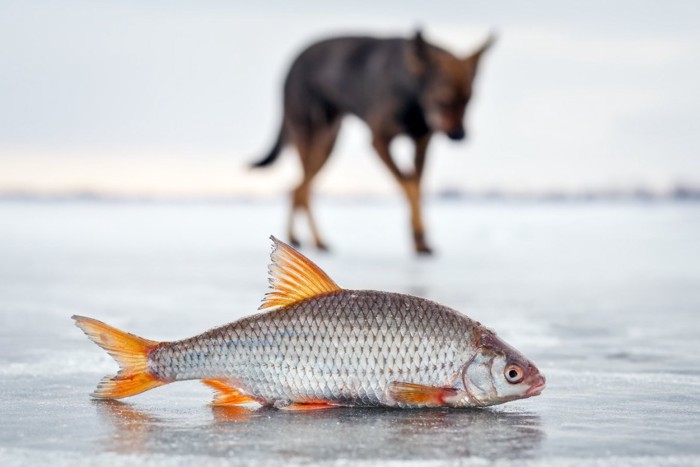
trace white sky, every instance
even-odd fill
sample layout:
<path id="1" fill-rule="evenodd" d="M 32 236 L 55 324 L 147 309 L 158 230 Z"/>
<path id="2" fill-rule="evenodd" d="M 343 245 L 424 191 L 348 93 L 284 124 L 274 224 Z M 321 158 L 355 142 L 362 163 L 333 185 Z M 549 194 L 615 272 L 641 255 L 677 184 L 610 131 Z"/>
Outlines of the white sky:
<path id="1" fill-rule="evenodd" d="M 270 146 L 279 122 L 281 83 L 293 56 L 315 38 L 338 34 L 408 35 L 421 24 L 428 38 L 463 55 L 495 28 L 500 39 L 484 61 L 467 119 L 471 138 L 465 143 L 451 143 L 442 136 L 435 138 L 429 155 L 427 188 L 535 190 L 648 186 L 661 190 L 677 183 L 700 184 L 700 2 L 598 1 L 579 2 L 543 1 L 378 2 L 365 0 L 342 3 L 316 0 L 303 2 L 169 1 L 84 1 L 0 0 L 0 191 L 17 190 L 48 192 L 89 190 L 112 193 L 182 195 L 273 194 L 287 191 L 299 175 L 296 157 L 290 150 L 269 171 L 249 172 L 244 164 L 260 157 Z M 318 179 L 320 192 L 372 194 L 396 192 L 395 185 L 370 148 L 368 131 L 356 120 L 348 119 L 333 157 Z M 400 158 L 410 155 L 406 141 L 396 144 Z"/>

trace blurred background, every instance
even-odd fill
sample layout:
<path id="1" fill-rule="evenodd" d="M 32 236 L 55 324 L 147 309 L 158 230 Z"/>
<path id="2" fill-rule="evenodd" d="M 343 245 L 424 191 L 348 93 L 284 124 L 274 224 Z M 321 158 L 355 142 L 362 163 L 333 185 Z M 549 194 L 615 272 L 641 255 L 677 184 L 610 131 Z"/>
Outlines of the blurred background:
<path id="1" fill-rule="evenodd" d="M 279 125 L 282 81 L 294 56 L 315 39 L 341 34 L 408 36 L 420 25 L 428 39 L 461 56 L 471 51 L 494 29 L 500 38 L 482 63 L 473 102 L 466 118 L 472 136 L 466 144 L 453 144 L 442 135 L 431 144 L 426 191 L 504 192 L 521 194 L 632 191 L 666 194 L 679 187 L 696 188 L 700 182 L 699 145 L 700 17 L 698 2 L 592 1 L 575 7 L 554 1 L 515 2 L 372 2 L 332 3 L 312 0 L 302 5 L 277 0 L 260 4 L 225 1 L 3 1 L 0 5 L 0 194 L 57 194 L 90 193 L 102 196 L 190 197 L 273 196 L 286 192 L 299 177 L 298 160 L 287 155 L 270 170 L 249 172 L 245 163 L 258 159 L 272 143 Z M 398 194 L 398 189 L 371 149 L 368 131 L 358 120 L 348 117 L 334 155 L 318 179 L 318 193 L 350 195 Z M 395 142 L 399 158 L 411 148 L 405 140 Z"/>

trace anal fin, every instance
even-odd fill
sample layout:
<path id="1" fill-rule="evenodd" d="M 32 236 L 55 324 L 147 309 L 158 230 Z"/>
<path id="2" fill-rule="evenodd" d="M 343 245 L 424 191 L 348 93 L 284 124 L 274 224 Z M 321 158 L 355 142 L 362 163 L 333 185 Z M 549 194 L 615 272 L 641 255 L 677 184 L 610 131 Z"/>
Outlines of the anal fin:
<path id="1" fill-rule="evenodd" d="M 242 405 L 250 403 L 257 402 L 255 399 L 242 393 L 237 389 L 230 385 L 228 381 L 219 379 L 203 379 L 202 382 L 216 391 L 211 406 L 231 406 Z"/>
<path id="2" fill-rule="evenodd" d="M 397 402 L 412 405 L 430 407 L 440 407 L 446 405 L 446 399 L 456 395 L 458 391 L 454 388 L 444 387 L 434 387 L 410 383 L 396 382 L 389 383 L 389 395 Z"/>

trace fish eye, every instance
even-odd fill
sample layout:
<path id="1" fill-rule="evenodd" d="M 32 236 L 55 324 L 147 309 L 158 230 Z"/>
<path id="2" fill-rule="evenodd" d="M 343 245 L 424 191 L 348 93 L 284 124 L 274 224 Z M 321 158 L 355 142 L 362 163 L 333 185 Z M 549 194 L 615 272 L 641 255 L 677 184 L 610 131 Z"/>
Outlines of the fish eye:
<path id="1" fill-rule="evenodd" d="M 516 384 L 522 381 L 524 377 L 524 372 L 519 366 L 515 365 L 510 365 L 506 367 L 504 374 L 507 381 L 512 384 Z"/>

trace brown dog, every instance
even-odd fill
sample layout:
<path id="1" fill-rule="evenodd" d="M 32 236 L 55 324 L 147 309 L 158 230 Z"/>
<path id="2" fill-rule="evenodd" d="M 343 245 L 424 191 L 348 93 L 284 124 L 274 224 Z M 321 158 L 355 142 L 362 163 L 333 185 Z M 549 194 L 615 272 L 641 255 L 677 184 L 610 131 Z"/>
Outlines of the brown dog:
<path id="1" fill-rule="evenodd" d="M 291 67 L 284 84 L 284 115 L 277 140 L 268 155 L 252 166 L 261 167 L 273 163 L 286 143 L 296 146 L 303 166 L 304 178 L 293 192 L 288 234 L 290 242 L 295 246 L 299 244 L 294 231 L 294 216 L 299 209 L 306 211 L 316 247 L 325 249 L 312 215 L 309 202 L 311 183 L 330 155 L 344 115 L 352 114 L 362 119 L 372 131 L 374 149 L 399 183 L 409 202 L 415 248 L 418 253 L 432 253 L 426 241 L 420 202 L 420 185 L 429 141 L 433 132 L 443 132 L 452 140 L 462 140 L 466 134 L 463 124 L 464 113 L 472 93 L 472 85 L 480 58 L 494 41 L 493 35 L 474 53 L 461 59 L 444 50 L 425 41 L 419 31 L 412 39 L 397 38 L 345 37 L 328 39 L 311 45 L 298 56 Z M 411 173 L 403 173 L 393 161 L 389 148 L 392 138 L 404 134 L 415 142 L 415 170 Z"/>

